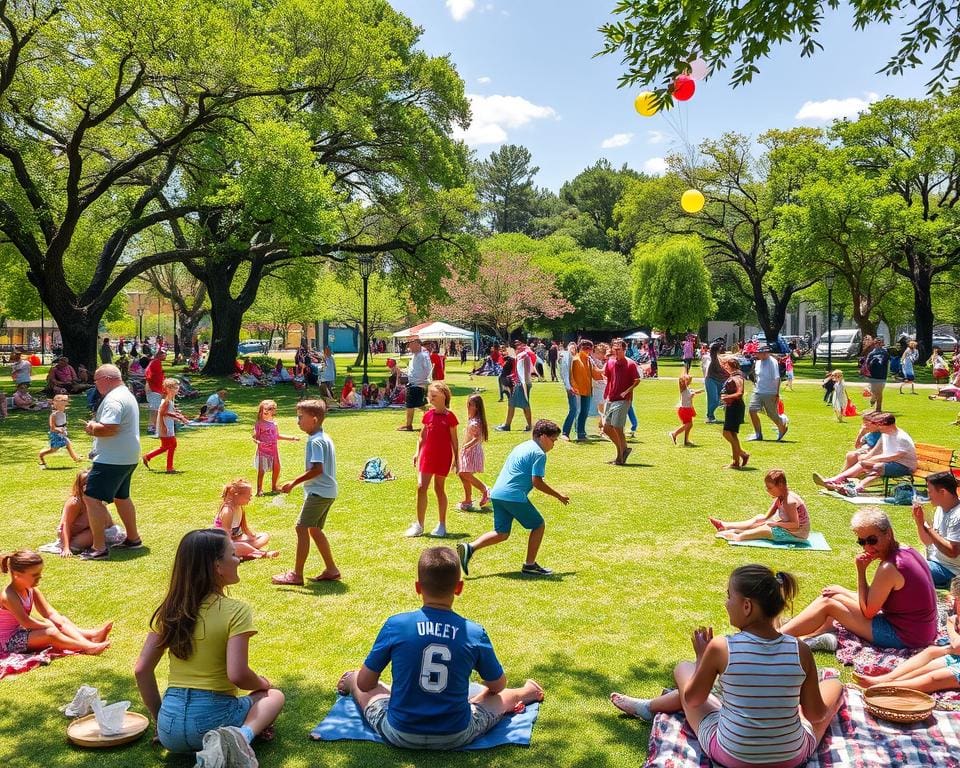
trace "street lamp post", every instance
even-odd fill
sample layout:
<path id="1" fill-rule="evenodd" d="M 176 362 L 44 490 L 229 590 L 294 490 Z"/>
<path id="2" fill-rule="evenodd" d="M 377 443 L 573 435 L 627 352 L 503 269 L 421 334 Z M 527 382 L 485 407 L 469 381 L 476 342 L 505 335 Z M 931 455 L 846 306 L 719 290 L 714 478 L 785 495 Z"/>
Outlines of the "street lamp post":
<path id="1" fill-rule="evenodd" d="M 833 272 L 829 272 L 824 279 L 824 283 L 827 289 L 828 297 L 828 304 L 827 321 L 828 325 L 827 332 L 828 339 L 827 350 L 827 370 L 829 373 L 832 369 L 832 292 L 835 282 L 835 276 Z"/>
<path id="2" fill-rule="evenodd" d="M 368 354 L 369 350 L 368 327 L 368 282 L 374 267 L 374 257 L 369 254 L 358 255 L 359 267 L 363 285 L 363 369 L 362 384 L 366 386 L 369 382 L 368 375 Z"/>

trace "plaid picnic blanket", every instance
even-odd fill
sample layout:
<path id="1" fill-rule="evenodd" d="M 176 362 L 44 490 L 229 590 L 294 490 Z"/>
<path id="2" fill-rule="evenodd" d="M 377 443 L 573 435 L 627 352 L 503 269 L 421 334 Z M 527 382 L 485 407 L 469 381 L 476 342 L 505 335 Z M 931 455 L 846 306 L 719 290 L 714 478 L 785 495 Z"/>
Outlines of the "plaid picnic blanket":
<path id="1" fill-rule="evenodd" d="M 835 655 L 841 664 L 853 667 L 858 674 L 879 675 L 891 671 L 902 661 L 918 653 L 922 649 L 891 649 L 878 647 L 835 623 L 839 645 Z M 932 694 L 937 701 L 937 709 L 950 710 L 960 710 L 960 691 L 943 691 Z M 946 638 L 946 632 L 941 621 L 939 638 Z"/>
<path id="2" fill-rule="evenodd" d="M 960 768 L 960 714 L 935 712 L 933 718 L 916 725 L 898 725 L 875 720 L 865 712 L 861 693 L 848 688 L 845 700 L 814 756 L 807 763 L 804 768 Z M 645 768 L 711 768 L 715 765 L 702 751 L 698 742 L 687 726 L 682 714 L 658 714 L 653 722 Z"/>
<path id="3" fill-rule="evenodd" d="M 72 655 L 71 651 L 58 651 L 52 648 L 48 648 L 41 651 L 27 654 L 13 653 L 0 653 L 0 679 L 10 676 L 26 672 L 38 666 L 50 664 L 56 658 L 67 655 Z"/>

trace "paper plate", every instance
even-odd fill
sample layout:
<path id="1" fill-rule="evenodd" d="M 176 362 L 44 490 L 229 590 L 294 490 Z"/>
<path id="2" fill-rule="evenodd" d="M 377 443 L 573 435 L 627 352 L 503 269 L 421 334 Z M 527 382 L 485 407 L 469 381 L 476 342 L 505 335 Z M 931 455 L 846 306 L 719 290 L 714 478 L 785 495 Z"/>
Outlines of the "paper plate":
<path id="1" fill-rule="evenodd" d="M 81 747 L 94 748 L 106 748 L 128 744 L 138 739 L 149 727 L 149 718 L 139 713 L 127 711 L 124 718 L 122 733 L 111 736 L 106 736 L 101 733 L 93 713 L 74 720 L 68 725 L 67 732 L 68 741 Z"/>
<path id="2" fill-rule="evenodd" d="M 864 690 L 864 700 L 867 711 L 875 717 L 886 720 L 902 723 L 914 723 L 927 719 L 932 713 L 935 703 L 934 699 L 926 693 L 891 685 L 876 685 Z"/>

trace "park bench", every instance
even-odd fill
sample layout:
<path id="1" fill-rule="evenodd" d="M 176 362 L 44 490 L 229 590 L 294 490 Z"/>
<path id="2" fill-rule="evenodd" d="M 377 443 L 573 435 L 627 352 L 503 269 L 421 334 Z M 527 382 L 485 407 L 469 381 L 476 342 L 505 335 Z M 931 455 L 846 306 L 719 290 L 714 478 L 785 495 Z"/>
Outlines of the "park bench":
<path id="1" fill-rule="evenodd" d="M 912 474 L 905 476 L 884 478 L 884 497 L 889 495 L 889 487 L 891 483 L 895 485 L 900 482 L 908 481 L 915 486 L 923 485 L 927 476 L 942 471 L 952 471 L 960 475 L 960 466 L 954 449 L 931 444 L 917 443 L 915 446 L 918 460 L 917 467 Z"/>

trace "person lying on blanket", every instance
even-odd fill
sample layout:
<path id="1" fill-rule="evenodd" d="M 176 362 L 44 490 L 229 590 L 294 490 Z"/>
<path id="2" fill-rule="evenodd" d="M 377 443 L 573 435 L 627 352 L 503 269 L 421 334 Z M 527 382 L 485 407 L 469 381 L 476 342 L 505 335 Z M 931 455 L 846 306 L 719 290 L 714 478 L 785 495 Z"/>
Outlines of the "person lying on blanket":
<path id="1" fill-rule="evenodd" d="M 877 507 L 863 507 L 852 516 L 851 525 L 862 551 L 855 559 L 858 576 L 858 590 L 853 591 L 837 585 L 826 586 L 811 604 L 782 627 L 783 633 L 804 638 L 812 649 L 835 651 L 839 645 L 833 630 L 835 621 L 853 633 L 881 648 L 923 648 L 932 644 L 937 636 L 937 617 L 936 596 L 930 571 L 923 556 L 913 549 L 897 542 L 888 516 Z M 878 564 L 872 583 L 868 582 L 866 572 L 871 562 L 876 560 Z"/>
<path id="2" fill-rule="evenodd" d="M 462 747 L 492 729 L 503 716 L 543 699 L 543 690 L 537 682 L 528 679 L 522 688 L 507 689 L 504 671 L 483 628 L 452 611 L 453 602 L 463 589 L 458 555 L 447 546 L 424 549 L 419 559 L 416 589 L 424 604 L 421 609 L 391 616 L 382 627 L 372 649 L 359 671 L 345 671 L 336 688 L 343 695 L 352 695 L 369 726 L 393 746 L 415 749 L 450 750 Z M 468 697 L 470 675 L 476 669 L 486 686 L 477 696 Z M 392 688 L 381 682 L 379 677 L 388 664 L 392 664 Z"/>
<path id="3" fill-rule="evenodd" d="M 611 702 L 626 714 L 650 721 L 655 713 L 683 711 L 704 752 L 719 765 L 791 768 L 804 765 L 815 752 L 841 702 L 843 689 L 835 669 L 827 680 L 820 681 L 812 652 L 805 644 L 776 630 L 777 618 L 798 593 L 798 582 L 790 573 L 773 572 L 764 565 L 748 565 L 735 569 L 728 580 L 726 607 L 730 622 L 740 631 L 725 637 L 714 637 L 712 628 L 699 627 L 692 636 L 696 662 L 681 662 L 673 672 L 679 689 L 650 700 L 632 698 L 619 693 L 611 693 Z M 718 678 L 724 694 L 722 701 L 711 693 Z"/>
<path id="4" fill-rule="evenodd" d="M 830 478 L 825 478 L 817 473 L 813 473 L 813 479 L 816 484 L 850 497 L 855 497 L 868 485 L 875 480 L 884 477 L 898 477 L 910 475 L 916 470 L 918 462 L 916 450 L 913 440 L 905 431 L 897 427 L 895 415 L 888 413 L 878 413 L 875 417 L 881 436 L 880 442 L 864 455 L 854 464 L 840 473 Z M 861 478 L 858 483 L 847 483 L 855 478 Z"/>
<path id="5" fill-rule="evenodd" d="M 960 604 L 960 577 L 953 579 L 950 585 L 952 608 L 952 614 L 946 624 L 947 637 L 897 665 L 893 670 L 885 674 L 871 675 L 854 674 L 854 678 L 857 683 L 865 687 L 876 685 L 895 685 L 932 694 L 939 691 L 960 689 L 960 620 L 957 615 Z"/>
<path id="6" fill-rule="evenodd" d="M 762 539 L 769 540 L 779 543 L 794 543 L 806 541 L 810 533 L 810 518 L 803 500 L 788 488 L 785 472 L 779 469 L 771 469 L 765 474 L 764 481 L 767 492 L 774 500 L 766 514 L 756 516 L 748 520 L 737 522 L 725 522 L 712 517 L 707 519 L 718 530 L 717 537 L 733 541 L 744 541 Z"/>

